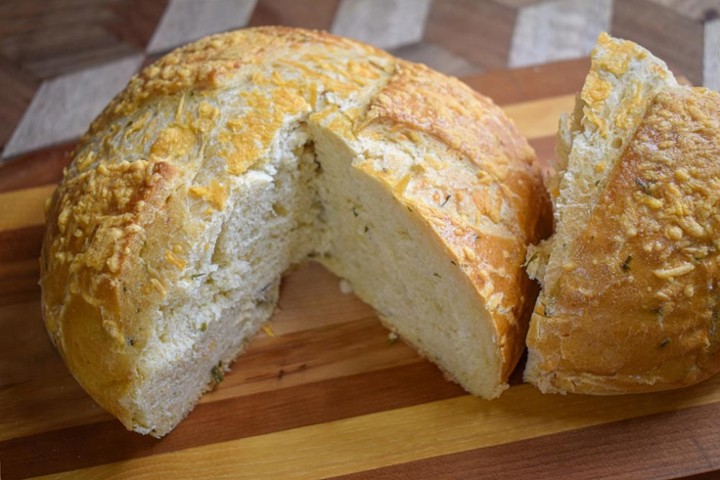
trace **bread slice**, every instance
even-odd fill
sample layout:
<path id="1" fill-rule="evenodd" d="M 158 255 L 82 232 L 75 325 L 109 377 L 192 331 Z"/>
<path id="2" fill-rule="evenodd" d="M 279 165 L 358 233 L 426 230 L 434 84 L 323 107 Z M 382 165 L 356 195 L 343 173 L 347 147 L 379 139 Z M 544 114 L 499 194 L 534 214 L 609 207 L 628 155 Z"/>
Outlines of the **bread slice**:
<path id="1" fill-rule="evenodd" d="M 717 295 L 717 239 L 720 227 L 715 209 L 720 198 L 717 182 L 720 172 L 719 96 L 716 92 L 679 86 L 663 62 L 638 45 L 601 34 L 592 55 L 592 65 L 572 115 L 560 121 L 557 173 L 548 183 L 555 210 L 556 233 L 547 241 L 528 250 L 528 273 L 542 283 L 542 291 L 536 303 L 527 340 L 529 355 L 524 377 L 545 392 L 577 392 L 602 394 L 649 391 L 677 387 L 700 381 L 718 370 Z"/>
<path id="2" fill-rule="evenodd" d="M 166 56 L 136 77 L 93 124 L 50 204 L 42 261 L 43 311 L 49 333 L 72 373 L 93 398 L 133 430 L 160 437 L 170 431 L 192 408 L 204 391 L 213 387 L 273 311 L 282 272 L 307 259 L 318 261 L 351 283 L 355 292 L 376 309 L 383 322 L 470 392 L 490 399 L 500 394 L 521 352 L 532 301 L 523 265 L 527 243 L 541 238 L 544 189 L 533 151 L 498 107 L 460 82 L 365 45 L 323 33 L 283 28 L 258 28 L 209 37 Z"/>

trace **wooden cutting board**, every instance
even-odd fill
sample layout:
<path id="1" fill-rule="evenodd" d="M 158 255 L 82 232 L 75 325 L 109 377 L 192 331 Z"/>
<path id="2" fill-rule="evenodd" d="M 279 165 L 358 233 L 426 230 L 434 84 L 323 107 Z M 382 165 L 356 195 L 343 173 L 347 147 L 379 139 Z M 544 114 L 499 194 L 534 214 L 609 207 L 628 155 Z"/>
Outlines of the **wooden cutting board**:
<path id="1" fill-rule="evenodd" d="M 347 476 L 351 478 L 548 478 L 716 478 L 720 468 L 720 378 L 684 390 L 653 394 L 610 397 L 543 395 L 514 375 L 512 387 L 498 400 L 486 401 L 468 396 L 401 342 L 391 342 L 370 308 L 351 295 L 341 293 L 337 279 L 317 265 L 307 265 L 285 278 L 278 309 L 266 332 L 257 337 L 216 391 L 207 395 L 183 423 L 162 441 L 125 431 L 122 425 L 96 405 L 73 380 L 47 339 L 40 315 L 37 259 L 43 229 L 42 206 L 64 166 L 64 146 L 19 160 L 0 170 L 0 323 L 0 477 L 4 480 L 49 475 L 54 478 L 294 478 Z M 589 64 L 584 60 L 465 78 L 471 86 L 494 97 L 527 135 L 544 163 L 551 163 L 558 114 L 570 110 Z"/>

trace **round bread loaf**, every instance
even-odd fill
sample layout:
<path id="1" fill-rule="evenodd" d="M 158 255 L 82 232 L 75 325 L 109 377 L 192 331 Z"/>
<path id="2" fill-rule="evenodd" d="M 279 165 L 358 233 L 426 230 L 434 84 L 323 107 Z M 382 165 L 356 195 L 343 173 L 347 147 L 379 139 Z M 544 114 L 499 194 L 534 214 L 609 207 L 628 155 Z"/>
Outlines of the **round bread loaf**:
<path id="1" fill-rule="evenodd" d="M 273 312 L 282 273 L 293 264 L 312 258 L 349 281 L 357 294 L 375 308 L 383 322 L 473 394 L 491 398 L 500 394 L 522 351 L 533 298 L 523 267 L 527 242 L 539 241 L 546 196 L 532 149 L 498 107 L 457 80 L 395 58 L 375 48 L 324 33 L 286 28 L 258 28 L 212 36 L 172 52 L 134 77 L 91 126 L 47 209 L 47 229 L 42 256 L 43 313 L 49 334 L 73 375 L 95 400 L 133 430 L 162 437 L 191 410 Z"/>
<path id="2" fill-rule="evenodd" d="M 549 181 L 556 217 L 556 232 L 551 239 L 528 252 L 528 271 L 544 285 L 534 310 L 527 342 L 530 351 L 524 377 L 545 392 L 571 392 L 601 394 L 642 392 L 675 388 L 699 382 L 720 370 L 720 209 L 720 94 L 704 89 L 679 86 L 664 64 L 640 46 L 602 34 L 592 55 L 592 65 L 573 115 L 562 122 L 559 137 L 558 175 Z"/>

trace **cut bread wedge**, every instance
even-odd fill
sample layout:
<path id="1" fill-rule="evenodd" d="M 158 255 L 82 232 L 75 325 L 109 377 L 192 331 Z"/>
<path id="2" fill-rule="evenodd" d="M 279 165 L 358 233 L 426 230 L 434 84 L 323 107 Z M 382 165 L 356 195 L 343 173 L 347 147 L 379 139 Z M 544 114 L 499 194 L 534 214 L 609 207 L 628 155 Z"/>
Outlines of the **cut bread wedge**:
<path id="1" fill-rule="evenodd" d="M 602 34 L 592 54 L 591 68 L 572 114 L 560 121 L 557 173 L 547 181 L 554 207 L 556 232 L 550 239 L 528 250 L 528 273 L 543 285 L 536 304 L 527 340 L 529 355 L 524 377 L 545 392 L 570 392 L 602 394 L 654 391 L 679 387 L 700 381 L 720 370 L 720 273 L 718 269 L 720 228 L 720 96 L 716 91 L 680 86 L 663 62 L 638 45 Z"/>
<path id="2" fill-rule="evenodd" d="M 92 397 L 134 431 L 163 437 L 191 410 L 203 392 L 214 386 L 274 310 L 281 274 L 297 262 L 316 260 L 350 283 L 356 293 L 375 308 L 384 323 L 472 394 L 493 399 L 507 387 L 507 378 L 520 357 L 533 300 L 531 284 L 522 267 L 528 242 L 539 241 L 544 227 L 545 194 L 534 152 L 498 107 L 457 80 L 395 58 L 373 47 L 319 32 L 285 28 L 259 28 L 213 36 L 173 52 L 139 74 L 92 125 L 48 208 L 48 226 L 42 256 L 43 315 L 50 335 L 73 375 Z"/>

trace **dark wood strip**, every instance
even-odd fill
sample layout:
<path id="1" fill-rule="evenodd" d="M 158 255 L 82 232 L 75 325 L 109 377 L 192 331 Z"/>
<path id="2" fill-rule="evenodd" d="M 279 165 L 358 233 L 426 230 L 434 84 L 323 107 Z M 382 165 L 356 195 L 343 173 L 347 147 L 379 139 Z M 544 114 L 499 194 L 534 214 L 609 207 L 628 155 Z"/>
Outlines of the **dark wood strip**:
<path id="1" fill-rule="evenodd" d="M 70 155 L 76 146 L 76 142 L 74 141 L 39 150 L 8 159 L 6 164 L 0 163 L 0 192 L 3 192 L 28 188 L 59 182 L 62 178 L 63 170 L 69 163 L 71 159 Z"/>
<path id="2" fill-rule="evenodd" d="M 471 87 L 482 94 L 491 98 L 499 105 L 510 104 L 575 93 L 579 91 L 589 70 L 590 62 L 588 58 L 582 58 L 543 65 L 509 70 L 498 70 L 478 75 L 462 77 L 461 79 Z"/>
<path id="3" fill-rule="evenodd" d="M 12 230 L 0 230 L 0 245 L 2 245 L 2 249 L 0 249 L 0 264 L 12 263 L 30 259 L 39 259 L 41 246 L 45 229 L 44 225 L 36 225 Z"/>
<path id="4" fill-rule="evenodd" d="M 44 225 L 38 225 L 17 229 L 0 231 L 0 278 L 0 306 L 8 305 L 38 299 L 40 291 L 38 286 L 39 272 L 39 259 L 44 229 Z"/>
<path id="5" fill-rule="evenodd" d="M 200 404 L 179 427 L 161 441 L 126 431 L 116 421 L 96 423 L 19 438 L 0 443 L 0 461 L 4 480 L 10 480 L 70 470 L 199 446 L 398 408 L 459 396 L 464 392 L 457 386 L 445 380 L 437 368 L 426 362 L 413 364 L 242 397 Z"/>
<path id="6" fill-rule="evenodd" d="M 711 404 L 678 411 L 657 414 L 535 438 L 527 440 L 416 461 L 339 477 L 345 480 L 378 479 L 407 479 L 430 478 L 434 479 L 489 478 L 500 480 L 516 480 L 520 478 L 531 478 L 535 480 L 578 479 L 630 479 L 635 480 L 681 478 L 694 474 L 705 473 L 701 478 L 720 478 L 720 431 L 717 420 L 720 416 L 720 404 Z M 528 423 L 539 420 L 528 418 Z"/>
<path id="7" fill-rule="evenodd" d="M 39 260 L 38 262 L 38 258 L 9 263 L 0 263 L 0 306 L 4 306 L 36 300 L 40 299 L 40 289 L 38 284 L 39 278 Z"/>

